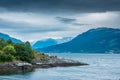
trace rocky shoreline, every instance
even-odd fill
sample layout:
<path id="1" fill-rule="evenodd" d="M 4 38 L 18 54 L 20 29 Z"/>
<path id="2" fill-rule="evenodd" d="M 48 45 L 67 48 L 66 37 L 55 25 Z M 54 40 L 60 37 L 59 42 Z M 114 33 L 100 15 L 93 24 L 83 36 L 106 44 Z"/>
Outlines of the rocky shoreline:
<path id="1" fill-rule="evenodd" d="M 50 58 L 44 61 L 34 61 L 30 63 L 25 62 L 17 61 L 6 63 L 1 63 L 0 66 L 0 74 L 4 74 L 15 73 L 25 72 L 34 70 L 36 68 L 47 68 L 56 67 L 60 67 L 75 66 L 79 66 L 88 65 L 90 64 L 84 63 L 77 61 L 66 59 L 60 59 L 54 58 Z"/>

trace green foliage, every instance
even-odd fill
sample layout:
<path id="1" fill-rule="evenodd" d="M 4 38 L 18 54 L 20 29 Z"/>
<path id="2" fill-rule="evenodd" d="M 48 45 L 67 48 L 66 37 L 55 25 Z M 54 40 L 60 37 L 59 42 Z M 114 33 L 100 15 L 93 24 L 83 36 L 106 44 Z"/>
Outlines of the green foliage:
<path id="1" fill-rule="evenodd" d="M 9 62 L 13 61 L 14 57 L 10 54 L 8 54 L 0 53 L 0 62 Z"/>
<path id="2" fill-rule="evenodd" d="M 3 50 L 5 54 L 10 54 L 14 55 L 16 52 L 14 46 L 10 45 L 8 45 L 4 47 Z"/>
<path id="3" fill-rule="evenodd" d="M 10 40 L 6 41 L 4 39 L 0 39 L 0 62 L 8 62 L 13 60 L 14 59 L 24 61 L 31 62 L 32 59 L 34 59 L 35 53 L 34 49 L 33 51 L 30 44 L 28 41 L 24 43 L 14 43 Z"/>
<path id="4" fill-rule="evenodd" d="M 46 55 L 43 53 L 38 53 L 34 51 L 31 47 L 30 43 L 28 41 L 24 43 L 13 43 L 12 40 L 9 40 L 5 41 L 4 39 L 0 39 L 0 63 L 3 62 L 10 62 L 14 60 L 18 60 L 22 61 L 31 62 L 33 59 L 36 60 L 44 61 L 48 58 L 57 58 L 54 56 L 50 56 Z"/>
<path id="5" fill-rule="evenodd" d="M 25 42 L 27 43 L 16 43 L 14 46 L 16 51 L 16 55 L 14 56 L 19 57 L 20 60 L 30 62 L 34 57 L 34 52 L 31 47 L 29 42 Z"/>
<path id="6" fill-rule="evenodd" d="M 7 45 L 7 43 L 4 39 L 0 38 L 0 50 L 3 50 L 1 49 Z"/>
<path id="7" fill-rule="evenodd" d="M 12 45 L 13 43 L 11 39 L 7 40 L 7 43 Z"/>

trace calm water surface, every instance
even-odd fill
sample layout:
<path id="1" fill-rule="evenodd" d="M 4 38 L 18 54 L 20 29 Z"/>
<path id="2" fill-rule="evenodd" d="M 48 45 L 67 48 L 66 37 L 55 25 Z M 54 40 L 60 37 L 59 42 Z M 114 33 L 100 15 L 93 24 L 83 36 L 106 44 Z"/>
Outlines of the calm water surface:
<path id="1" fill-rule="evenodd" d="M 71 53 L 72 54 L 68 53 L 60 53 L 58 54 L 56 53 L 51 55 L 57 55 L 57 56 L 69 59 L 77 60 L 91 64 L 88 66 L 66 67 L 60 67 L 45 69 L 36 69 L 35 71 L 27 73 L 21 74 L 12 75 L 8 75 L 0 76 L 0 80 L 120 80 L 120 54 L 87 54 Z"/>

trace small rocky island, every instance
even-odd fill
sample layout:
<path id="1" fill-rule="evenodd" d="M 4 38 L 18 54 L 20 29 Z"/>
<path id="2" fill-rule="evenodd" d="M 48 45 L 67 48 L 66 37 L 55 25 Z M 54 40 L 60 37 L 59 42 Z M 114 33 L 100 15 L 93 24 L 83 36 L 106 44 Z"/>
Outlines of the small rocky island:
<path id="1" fill-rule="evenodd" d="M 1 43 L 0 48 L 0 74 L 18 73 L 23 72 L 34 70 L 36 68 L 44 68 L 59 67 L 74 66 L 79 66 L 88 65 L 88 64 L 77 61 L 66 59 L 59 58 L 56 56 L 52 56 L 42 53 L 37 52 L 32 49 L 29 42 L 21 43 L 14 43 L 10 40 L 7 41 L 3 39 L 0 39 L 0 45 Z"/>
<path id="2" fill-rule="evenodd" d="M 42 53 L 43 54 L 40 53 L 36 55 L 39 55 L 40 58 L 41 55 L 47 57 L 41 60 L 39 59 L 34 59 L 30 62 L 16 61 L 1 63 L 0 66 L 0 74 L 4 74 L 19 73 L 24 72 L 31 71 L 37 68 L 47 68 L 56 67 L 60 67 L 75 66 L 79 66 L 88 65 L 88 64 L 77 61 L 72 60 L 68 59 L 62 59 L 58 58 L 55 56 L 49 56 Z"/>

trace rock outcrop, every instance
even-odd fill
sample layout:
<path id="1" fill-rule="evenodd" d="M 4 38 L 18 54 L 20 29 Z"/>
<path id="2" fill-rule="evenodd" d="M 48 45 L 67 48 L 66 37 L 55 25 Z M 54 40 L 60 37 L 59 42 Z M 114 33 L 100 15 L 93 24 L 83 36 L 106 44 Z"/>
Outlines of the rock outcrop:
<path id="1" fill-rule="evenodd" d="M 36 68 L 44 68 L 59 67 L 74 66 L 79 66 L 88 65 L 88 64 L 77 61 L 65 59 L 50 58 L 45 59 L 47 60 L 41 61 L 36 61 L 29 63 L 25 62 L 21 62 L 17 61 L 8 63 L 1 63 L 0 66 L 0 74 L 5 74 L 18 73 L 30 71 L 34 70 Z"/>

